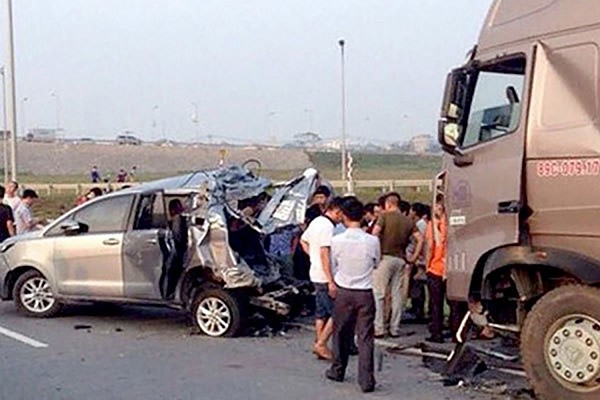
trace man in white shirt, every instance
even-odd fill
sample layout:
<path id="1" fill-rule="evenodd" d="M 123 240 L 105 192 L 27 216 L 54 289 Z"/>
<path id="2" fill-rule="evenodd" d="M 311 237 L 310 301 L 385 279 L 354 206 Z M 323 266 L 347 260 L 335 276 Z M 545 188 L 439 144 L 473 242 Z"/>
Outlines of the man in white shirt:
<path id="1" fill-rule="evenodd" d="M 327 207 L 325 214 L 314 219 L 303 234 L 300 242 L 303 249 L 310 257 L 310 278 L 315 288 L 315 301 L 316 305 L 315 318 L 316 342 L 312 352 L 320 359 L 331 360 L 332 354 L 327 345 L 333 330 L 332 312 L 333 308 L 333 299 L 336 293 L 336 288 L 333 277 L 334 273 L 331 266 L 330 255 L 330 248 L 335 225 L 341 221 L 341 199 L 335 197 Z"/>
<path id="2" fill-rule="evenodd" d="M 34 190 L 26 189 L 23 193 L 23 197 L 21 201 L 17 207 L 14 217 L 15 217 L 16 231 L 17 235 L 23 234 L 35 230 L 36 224 L 31 207 L 38 198 L 37 194 Z"/>
<path id="3" fill-rule="evenodd" d="M 21 201 L 21 199 L 18 195 L 19 184 L 15 180 L 8 183 L 6 189 L 6 193 L 3 199 L 3 204 L 8 205 L 12 208 L 13 212 L 17 209 L 18 206 Z"/>
<path id="4" fill-rule="evenodd" d="M 375 386 L 374 371 L 374 322 L 376 309 L 373 291 L 373 271 L 380 261 L 380 247 L 379 240 L 361 229 L 364 205 L 354 197 L 345 197 L 342 203 L 343 220 L 347 230 L 332 239 L 331 250 L 332 265 L 335 272 L 335 282 L 337 286 L 337 294 L 335 300 L 333 316 L 334 324 L 333 344 L 334 350 L 334 360 L 332 366 L 325 374 L 328 379 L 340 382 L 344 380 L 347 365 L 355 333 L 359 356 L 358 365 L 358 381 L 362 391 L 366 393 L 373 391 Z"/>

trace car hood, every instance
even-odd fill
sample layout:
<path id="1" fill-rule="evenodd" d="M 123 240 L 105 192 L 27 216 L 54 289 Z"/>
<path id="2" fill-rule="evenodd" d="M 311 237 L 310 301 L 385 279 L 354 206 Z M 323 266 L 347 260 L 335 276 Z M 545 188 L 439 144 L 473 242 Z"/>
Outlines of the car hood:
<path id="1" fill-rule="evenodd" d="M 26 233 L 14 236 L 9 238 L 5 240 L 2 244 L 13 244 L 20 241 L 35 239 L 40 238 L 43 236 L 44 231 L 42 230 L 37 230 L 35 231 Z"/>

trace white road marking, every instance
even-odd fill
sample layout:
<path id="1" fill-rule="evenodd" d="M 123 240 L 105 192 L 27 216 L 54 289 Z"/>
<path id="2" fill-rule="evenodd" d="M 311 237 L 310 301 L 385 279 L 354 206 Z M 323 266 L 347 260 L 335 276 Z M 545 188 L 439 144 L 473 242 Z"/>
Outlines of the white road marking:
<path id="1" fill-rule="evenodd" d="M 44 348 L 48 347 L 48 344 L 43 343 L 28 337 L 17 332 L 12 331 L 1 326 L 0 327 L 0 334 L 8 337 L 28 345 L 35 348 Z"/>

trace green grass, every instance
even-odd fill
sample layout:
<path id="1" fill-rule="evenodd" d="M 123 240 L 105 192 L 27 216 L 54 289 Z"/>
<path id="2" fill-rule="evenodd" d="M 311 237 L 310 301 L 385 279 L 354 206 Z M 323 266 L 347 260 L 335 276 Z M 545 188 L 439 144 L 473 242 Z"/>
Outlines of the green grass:
<path id="1" fill-rule="evenodd" d="M 433 156 L 422 156 L 391 154 L 353 154 L 353 175 L 356 180 L 411 179 L 428 179 L 433 177 L 439 170 L 441 166 L 441 157 Z M 341 155 L 338 153 L 309 153 L 310 161 L 329 179 L 341 179 Z"/>
<path id="2" fill-rule="evenodd" d="M 387 154 L 353 154 L 354 180 L 392 180 L 415 179 L 431 179 L 439 170 L 441 166 L 441 157 Z M 40 195 L 43 197 L 34 210 L 38 218 L 55 218 L 75 205 L 76 193 L 62 192 L 64 193 L 54 193 L 50 196 Z M 308 154 L 311 162 L 327 180 L 341 180 L 340 166 L 341 162 L 341 155 L 336 153 L 312 152 Z M 53 176 L 26 174 L 21 174 L 18 180 L 24 184 L 31 183 L 81 183 L 89 181 L 87 175 L 75 175 Z M 410 202 L 418 201 L 431 203 L 431 195 L 426 189 L 420 192 L 413 189 L 399 190 L 403 198 Z M 387 188 L 360 188 L 356 190 L 357 197 L 366 202 L 375 201 L 379 196 L 387 191 Z M 275 180 L 286 180 L 302 172 L 301 170 L 263 170 L 260 174 Z M 140 181 L 148 181 L 163 178 L 175 174 L 152 174 L 142 173 L 135 180 Z"/>
<path id="3" fill-rule="evenodd" d="M 19 182 L 24 184 L 31 183 L 61 183 L 70 184 L 85 183 L 89 182 L 89 175 L 74 174 L 72 175 L 38 175 L 27 173 L 19 173 Z M 136 176 L 136 181 L 143 182 L 155 180 L 170 176 L 186 173 L 184 171 L 179 173 L 171 173 L 167 174 L 163 173 L 143 173 Z M 116 178 L 114 175 L 112 179 Z"/>

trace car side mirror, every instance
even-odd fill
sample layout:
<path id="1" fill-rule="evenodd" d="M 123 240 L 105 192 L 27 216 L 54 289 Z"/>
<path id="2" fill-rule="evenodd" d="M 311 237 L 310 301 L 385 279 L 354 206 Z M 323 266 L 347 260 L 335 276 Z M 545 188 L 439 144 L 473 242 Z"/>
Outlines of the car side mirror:
<path id="1" fill-rule="evenodd" d="M 62 231 L 63 231 L 65 235 L 70 236 L 76 235 L 84 232 L 85 230 L 85 225 L 73 220 L 69 220 L 64 222 L 63 223 L 60 227 Z"/>

